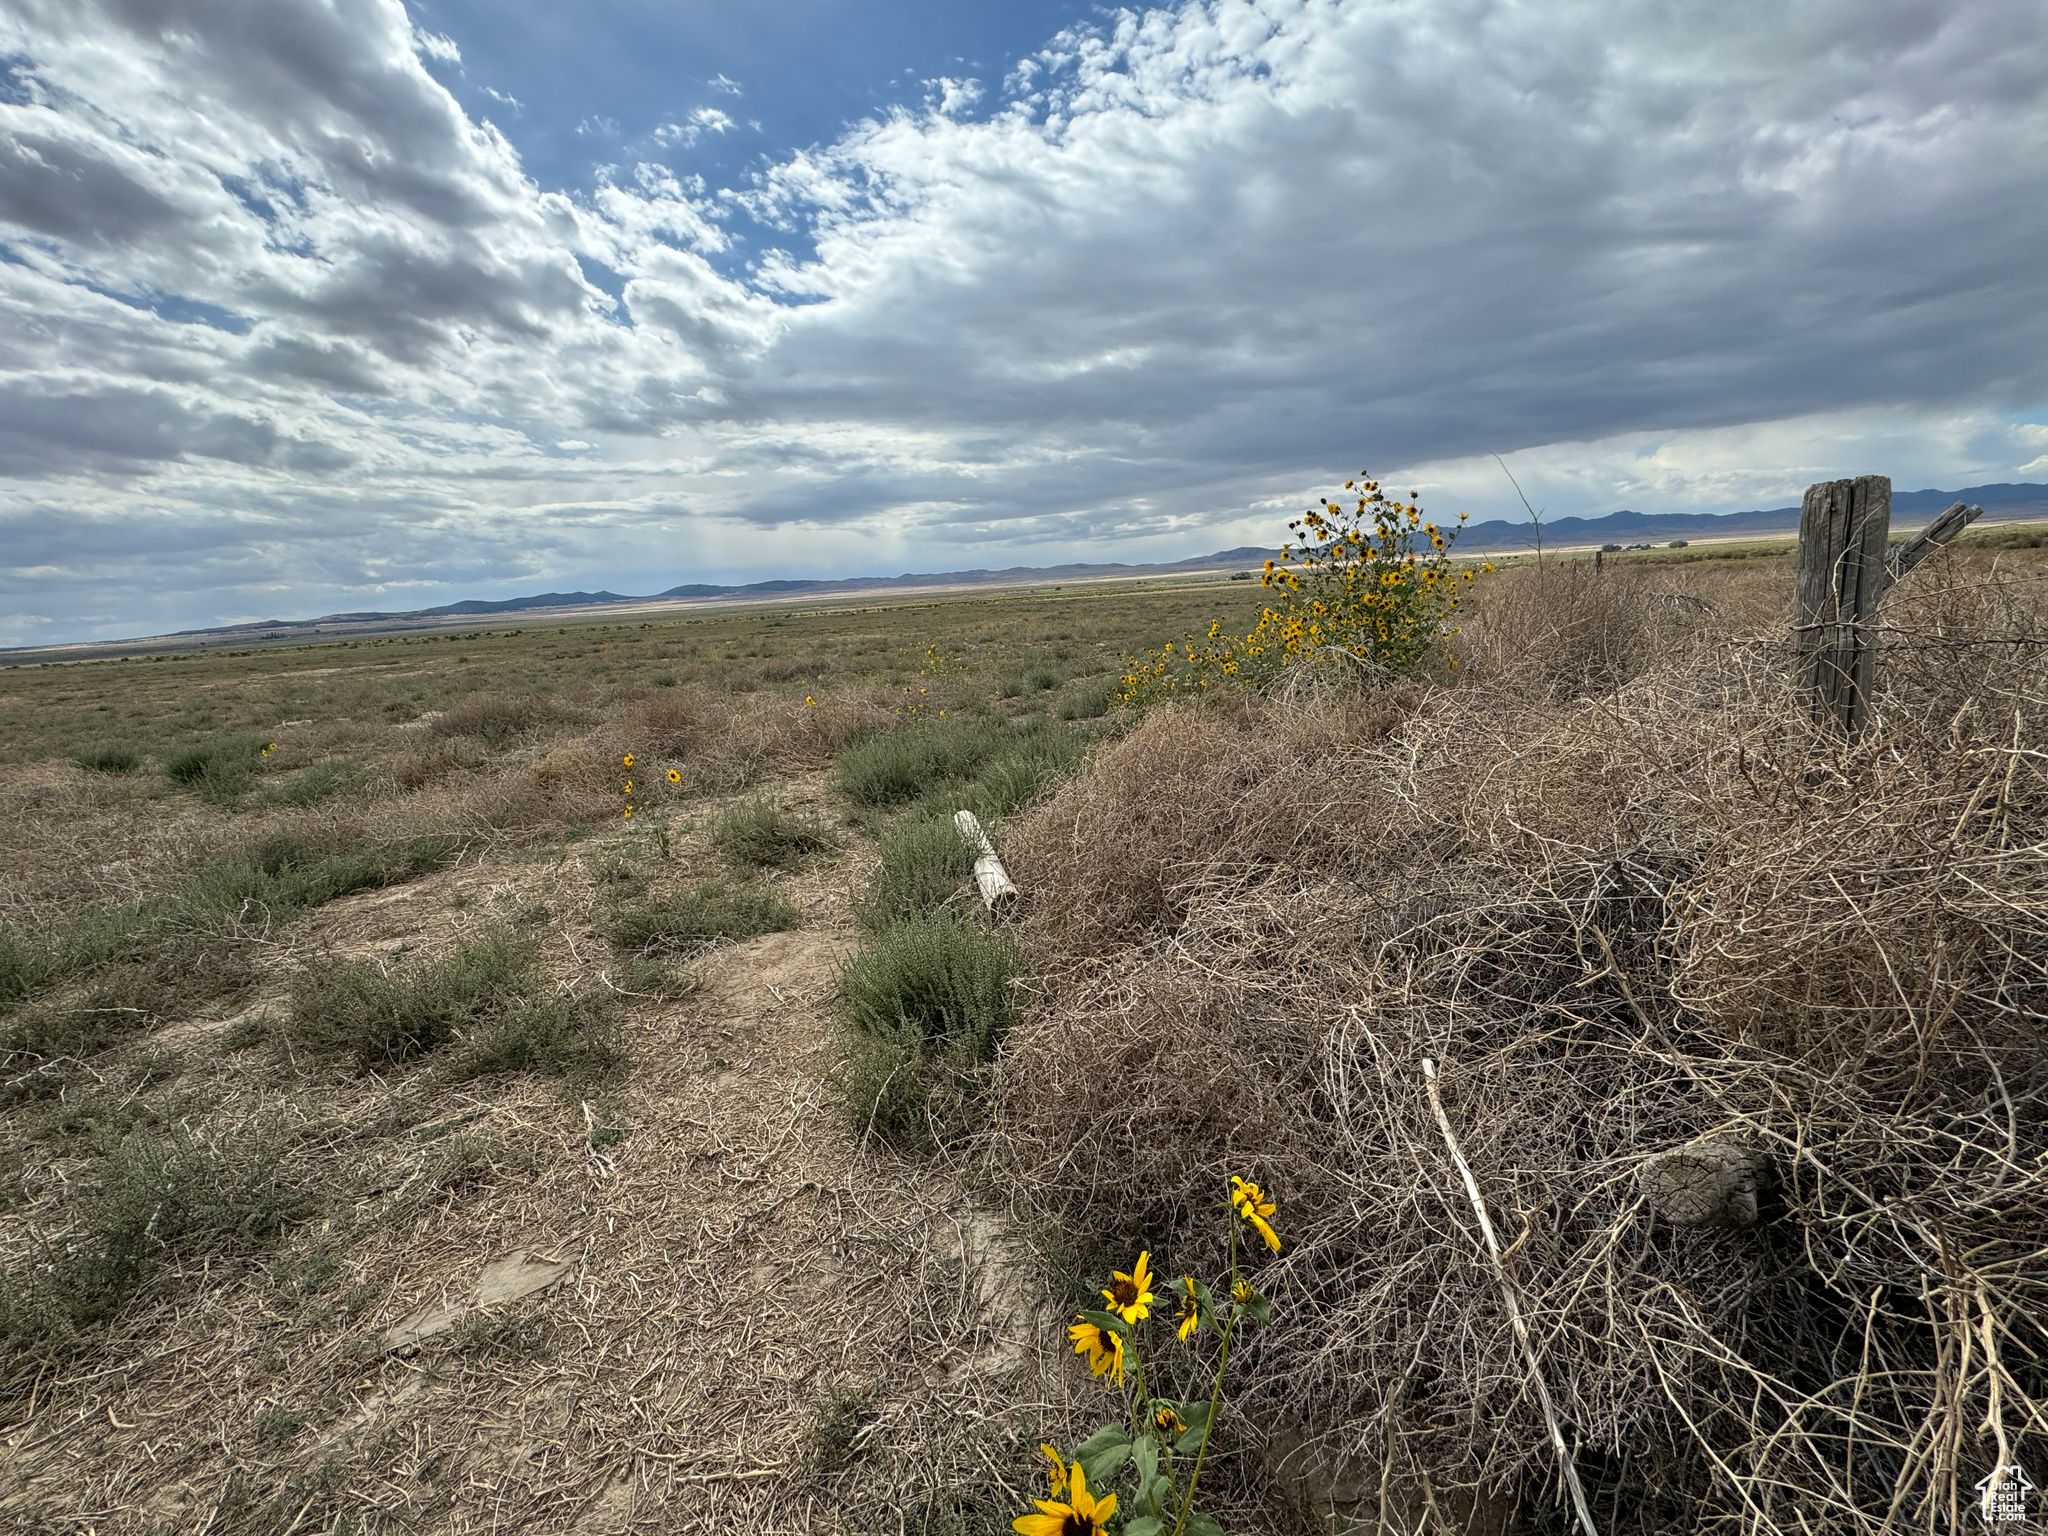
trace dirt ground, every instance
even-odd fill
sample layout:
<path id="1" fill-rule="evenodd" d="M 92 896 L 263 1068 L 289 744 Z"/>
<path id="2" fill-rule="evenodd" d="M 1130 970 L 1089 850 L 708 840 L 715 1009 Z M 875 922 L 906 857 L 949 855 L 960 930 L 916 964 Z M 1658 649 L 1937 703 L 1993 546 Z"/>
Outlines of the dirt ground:
<path id="1" fill-rule="evenodd" d="M 848 907 L 862 852 L 777 883 L 805 912 L 801 928 L 715 949 L 690 966 L 696 988 L 681 999 L 625 998 L 630 1071 L 596 1102 L 522 1075 L 443 1088 L 422 1071 L 293 1082 L 266 1053 L 223 1046 L 237 1022 L 278 1007 L 291 970 L 312 955 L 436 954 L 505 914 L 542 903 L 557 913 L 545 950 L 558 977 L 618 988 L 617 961 L 592 929 L 605 859 L 584 849 L 493 852 L 412 884 L 340 899 L 300 922 L 269 967 L 266 997 L 226 1018 L 174 1026 L 153 1038 L 220 1102 L 215 1120 L 283 1119 L 302 1163 L 349 1171 L 354 1208 L 298 1233 L 277 1259 L 229 1278 L 177 1277 L 0 1424 L 0 1524 L 32 1532 L 687 1531 L 970 1530 L 1023 1503 L 1039 1425 L 1065 1414 L 1073 1381 L 1032 1253 L 1007 1213 L 945 1164 L 907 1162 L 866 1139 L 834 1103 L 836 967 L 857 942 Z M 659 885 L 687 880 L 711 858 L 700 834 L 648 877 Z M 783 787 L 778 803 L 801 809 L 824 795 L 819 777 Z"/>

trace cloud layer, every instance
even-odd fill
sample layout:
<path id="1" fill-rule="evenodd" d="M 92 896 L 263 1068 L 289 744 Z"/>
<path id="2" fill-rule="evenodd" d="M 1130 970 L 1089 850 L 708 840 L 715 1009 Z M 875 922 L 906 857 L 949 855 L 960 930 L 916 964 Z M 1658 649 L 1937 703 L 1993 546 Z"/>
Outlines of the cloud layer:
<path id="1" fill-rule="evenodd" d="M 1826 473 L 1887 468 L 1911 483 L 2048 474 L 2048 12 L 2037 4 L 1848 0 L 1795 7 L 1215 0 L 1061 35 L 1002 81 L 933 81 L 926 101 L 720 189 L 648 165 L 614 167 L 588 197 L 539 188 L 495 128 L 469 119 L 426 67 L 459 59 L 457 41 L 418 31 L 395 0 L 16 0 L 0 43 L 0 645 L 570 582 L 624 584 L 1186 552 L 1245 536 L 1324 477 L 1371 461 L 1483 513 L 1499 500 L 1473 461 L 1516 451 L 1556 510 L 1767 503 Z M 678 145 L 731 122 L 704 109 L 675 122 Z"/>

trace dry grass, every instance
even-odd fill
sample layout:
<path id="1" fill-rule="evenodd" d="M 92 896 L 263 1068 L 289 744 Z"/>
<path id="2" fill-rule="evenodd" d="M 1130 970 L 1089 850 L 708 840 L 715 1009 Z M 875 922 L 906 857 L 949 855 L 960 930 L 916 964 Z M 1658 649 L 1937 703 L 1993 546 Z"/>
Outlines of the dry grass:
<path id="1" fill-rule="evenodd" d="M 1471 620 L 1460 685 L 1233 707 L 1082 726 L 1110 660 L 1207 620 L 1222 590 L 893 608 L 886 618 L 781 613 L 0 674 L 19 731 L 0 753 L 0 983 L 49 936 L 180 889 L 280 837 L 324 856 L 447 838 L 453 861 L 287 911 L 222 913 L 194 938 L 237 968 L 226 993 L 167 974 L 158 1015 L 67 1069 L 55 1094 L 0 1107 L 0 1262 L 9 1282 L 80 1272 L 119 1282 L 27 1352 L 26 1391 L 0 1397 L 0 1526 L 104 1533 L 798 1531 L 1000 1533 L 1023 1504 L 1037 1441 L 1091 1429 L 1104 1404 L 1067 1355 L 1056 1311 L 1136 1240 L 1194 1260 L 1222 1167 L 1254 1167 L 1278 1188 L 1292 1245 L 1272 1283 L 1285 1321 L 1258 1357 L 1261 1434 L 1330 1437 L 1367 1464 L 1395 1430 L 1397 1496 L 1428 1467 L 1442 1509 L 1487 1479 L 1512 1488 L 1534 1531 L 1553 1521 L 1533 1416 L 1415 1074 L 1424 1050 L 1443 1060 L 1449 1105 L 1510 1240 L 1544 1357 L 1605 1521 L 1622 1530 L 1740 1521 L 1699 1449 L 1711 1445 L 1774 1519 L 1794 1496 L 1829 1530 L 1829 1466 L 1867 1503 L 1880 1465 L 1912 1491 L 1983 1460 L 1984 1336 L 1959 1353 L 1981 1278 L 2015 1453 L 2036 1388 L 2040 1079 L 2015 1020 L 2039 1009 L 2039 658 L 1993 640 L 2035 600 L 1961 567 L 1923 572 L 1894 605 L 1891 725 L 1867 750 L 1813 753 L 1794 731 L 1759 613 L 1782 608 L 1783 568 L 1754 562 L 1533 592 L 1518 573 Z M 865 738 L 939 707 L 1015 744 L 906 812 L 1023 807 L 1100 741 L 1096 772 L 992 827 L 1029 900 L 1022 1018 L 1000 1060 L 1006 1118 L 996 1166 L 901 1160 L 839 1113 L 832 1086 L 853 1055 L 835 999 L 891 812 L 851 807 L 829 766 Z M 295 979 L 378 974 L 390 999 L 508 925 L 536 1011 L 499 1036 L 471 1018 L 436 1050 L 371 1066 L 306 1050 L 290 1026 Z M 796 930 L 711 941 L 671 967 L 616 951 L 602 936 L 617 911 L 666 909 L 725 868 L 713 831 L 744 791 L 840 838 L 847 856 L 765 872 L 755 888 L 801 915 Z M 1632 1193 L 1640 1153 L 1736 1118 L 1781 1150 L 1783 1216 L 1759 1232 L 1709 1238 L 1650 1226 Z M 571 1261 L 558 1287 L 468 1311 L 446 1334 L 386 1351 L 387 1330 L 425 1306 L 468 1298 L 486 1262 L 518 1249 Z M 209 803 L 162 772 L 173 751 L 258 729 L 279 745 L 242 790 Z M 1233 1532 L 1276 1528 L 1248 1431 L 1211 1460 Z M 630 824 L 619 818 L 625 752 L 658 767 Z M 154 750 L 129 774 L 79 767 L 95 742 Z M 616 1030 L 588 1036 L 566 1010 L 597 997 Z M 1071 1262 L 1041 1276 L 1019 1223 Z M 1830 1441 L 1825 1411 L 1855 1416 L 1856 1451 Z M 1013 1179 L 1015 1210 L 990 1202 L 990 1173 Z M 921 673 L 928 639 L 959 659 Z"/>
<path id="2" fill-rule="evenodd" d="M 1013 1032 L 1000 1066 L 1000 1154 L 1085 1244 L 1148 1239 L 1172 1272 L 1215 1262 L 1201 1247 L 1226 1170 L 1249 1171 L 1278 1192 L 1289 1249 L 1261 1280 L 1284 1317 L 1248 1363 L 1254 1416 L 1277 1448 L 1320 1442 L 1307 1484 L 1401 1530 L 1429 1499 L 1486 1525 L 1517 1505 L 1517 1530 L 1563 1530 L 1554 1462 L 1475 1224 L 1422 1090 L 1421 1059 L 1440 1063 L 1449 1113 L 1511 1252 L 1510 1269 L 1602 1531 L 1950 1529 L 1994 1464 L 2036 1460 L 2048 1426 L 2048 1077 L 2041 1019 L 2048 1016 L 2048 606 L 2038 572 L 1951 561 L 1893 595 L 1880 726 L 1855 747 L 1813 738 L 1786 687 L 1782 628 L 1743 635 L 1713 621 L 1746 595 L 1708 592 L 1713 608 L 1661 601 L 1648 576 L 1602 592 L 1566 571 L 1516 573 L 1470 627 L 1465 682 L 1414 701 L 1328 694 L 1238 712 L 1158 714 L 1018 828 L 1011 867 L 1036 904 L 1025 946 L 1052 1000 Z M 1746 1233 L 1677 1230 L 1651 1220 L 1634 1178 L 1644 1157 L 1713 1130 L 1748 1137 L 1777 1168 L 1774 1220 Z"/>

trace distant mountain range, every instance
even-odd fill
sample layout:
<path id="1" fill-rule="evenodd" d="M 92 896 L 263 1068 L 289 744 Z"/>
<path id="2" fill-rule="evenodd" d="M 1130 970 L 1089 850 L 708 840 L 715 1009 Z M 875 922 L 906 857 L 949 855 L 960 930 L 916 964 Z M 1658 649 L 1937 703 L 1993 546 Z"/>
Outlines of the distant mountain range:
<path id="1" fill-rule="evenodd" d="M 266 635 L 273 631 L 300 634 L 350 628 L 401 625 L 441 619 L 487 616 L 526 611 L 653 603 L 668 600 L 749 600 L 858 593 L 872 591 L 990 586 L 997 587 L 1232 570 L 1258 565 L 1278 551 L 1244 547 L 1165 564 L 1075 563 L 1049 567 L 1019 567 L 833 580 L 773 580 L 741 585 L 685 584 L 641 597 L 604 591 L 543 594 L 493 601 L 471 599 L 431 608 L 398 612 L 350 612 L 303 620 L 270 620 L 180 632 L 166 638 Z"/>
<path id="2" fill-rule="evenodd" d="M 1562 517 L 1542 521 L 1542 540 L 1546 548 L 1634 542 L 1795 534 L 1799 528 L 1800 507 L 1789 507 L 1727 514 L 1645 513 L 1623 510 L 1596 518 Z M 1925 490 L 1893 494 L 1892 514 L 1895 525 L 1904 526 L 1930 521 L 1956 500 L 1984 507 L 1987 519 L 1999 520 L 2048 515 L 2048 485 L 2025 483 L 1967 487 L 1959 491 Z M 1534 549 L 1534 536 L 1528 519 L 1518 521 L 1496 520 L 1466 525 L 1456 544 L 1461 553 L 1511 552 Z"/>
<path id="3" fill-rule="evenodd" d="M 1171 563 L 1143 564 L 1093 563 L 826 580 L 773 580 L 742 585 L 684 584 L 645 597 L 600 592 L 553 592 L 499 600 L 466 600 L 436 607 L 397 612 L 350 612 L 298 620 L 276 619 L 181 632 L 147 639 L 0 650 L 11 664 L 88 655 L 189 649 L 447 627 L 450 621 L 566 609 L 591 610 L 674 601 L 736 602 L 902 590 L 1024 586 L 1255 569 L 1279 551 L 1247 546 Z M 1543 521 L 1542 542 L 1547 549 L 1736 536 L 1765 537 L 1797 533 L 1798 506 L 1729 514 L 1641 513 L 1626 509 L 1595 518 L 1561 517 Z M 1925 490 L 1893 495 L 1894 524 L 1904 527 L 1927 521 L 1958 499 L 1985 508 L 1987 522 L 2048 517 L 2048 484 L 1986 484 L 1957 491 Z M 1535 548 L 1529 521 L 1491 520 L 1465 526 L 1456 543 L 1459 553 L 1515 553 Z"/>

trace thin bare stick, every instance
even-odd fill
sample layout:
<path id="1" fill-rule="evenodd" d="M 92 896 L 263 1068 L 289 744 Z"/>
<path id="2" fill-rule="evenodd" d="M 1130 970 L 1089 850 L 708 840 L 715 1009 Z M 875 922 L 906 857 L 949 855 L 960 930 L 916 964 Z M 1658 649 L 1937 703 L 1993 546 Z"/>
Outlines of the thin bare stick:
<path id="1" fill-rule="evenodd" d="M 1565 1442 L 1516 1294 L 1502 1261 L 1502 1251 L 1476 1180 L 1461 1150 L 1440 1099 L 1434 1060 L 1424 1057 L 1421 1064 L 1431 1109 L 1477 1216 L 1494 1272 L 1546 1423 L 1550 1440 L 1572 1499 L 1576 1516 L 1585 1536 L 1598 1536 L 1569 1447 Z"/>

